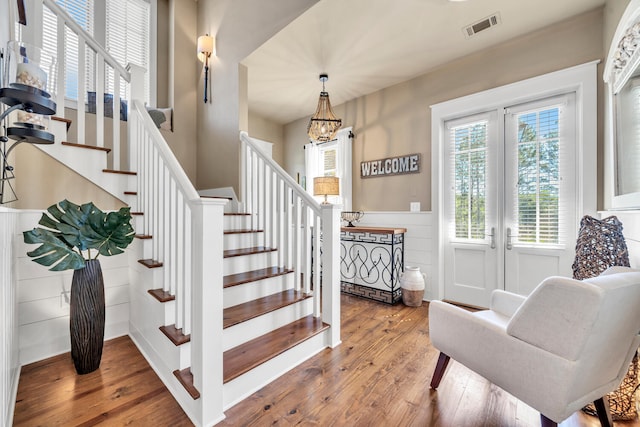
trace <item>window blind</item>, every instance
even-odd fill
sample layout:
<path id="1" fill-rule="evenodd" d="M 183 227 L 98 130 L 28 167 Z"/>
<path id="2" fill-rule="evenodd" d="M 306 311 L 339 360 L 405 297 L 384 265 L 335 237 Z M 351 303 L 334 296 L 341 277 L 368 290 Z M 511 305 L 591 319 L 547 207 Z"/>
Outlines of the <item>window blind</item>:
<path id="1" fill-rule="evenodd" d="M 487 119 L 459 124 L 449 127 L 449 160 L 453 166 L 451 170 L 453 175 L 450 179 L 454 195 L 448 199 L 454 205 L 450 208 L 454 214 L 454 218 L 452 234 L 456 239 L 477 239 L 484 240 L 487 218 L 487 175 L 488 123 Z"/>
<path id="2" fill-rule="evenodd" d="M 93 0 L 56 0 L 57 4 L 68 12 L 71 17 L 88 33 L 93 36 L 94 34 L 94 5 Z M 77 55 L 69 54 L 63 59 L 57 57 L 57 61 L 64 60 L 65 98 L 78 100 L 78 68 Z M 43 9 L 43 33 L 42 46 L 44 50 L 54 55 L 57 55 L 57 46 L 58 42 L 57 27 L 57 20 L 54 14 L 45 6 Z M 89 48 L 85 57 L 85 69 L 86 76 L 85 87 L 88 91 L 93 90 L 95 69 L 94 64 L 94 57 L 95 53 Z M 77 52 L 78 46 L 78 36 L 67 28 L 64 35 L 64 41 L 66 49 L 70 52 Z"/>
<path id="3" fill-rule="evenodd" d="M 141 0 L 108 0 L 106 4 L 106 49 L 121 65 L 125 66 L 130 62 L 146 69 L 144 93 L 146 102 L 150 100 L 149 75 L 149 59 L 150 7 L 148 2 Z M 113 74 L 110 72 L 106 74 L 105 91 L 112 93 L 114 85 Z M 121 97 L 129 99 L 129 94 L 125 92 L 127 85 L 120 83 Z"/>
<path id="4" fill-rule="evenodd" d="M 513 152 L 511 161 L 516 163 L 517 184 L 514 190 L 513 207 L 517 224 L 517 241 L 521 243 L 546 245 L 565 244 L 566 238 L 563 225 L 566 221 L 566 201 L 563 195 L 564 189 L 563 174 L 567 173 L 565 165 L 567 153 L 565 140 L 573 135 L 566 129 L 564 122 L 567 105 L 562 99 L 555 98 L 547 101 L 545 105 L 534 108 L 521 107 L 516 111 L 510 111 L 511 117 L 510 126 L 516 126 L 509 132 L 516 135 L 517 148 Z"/>

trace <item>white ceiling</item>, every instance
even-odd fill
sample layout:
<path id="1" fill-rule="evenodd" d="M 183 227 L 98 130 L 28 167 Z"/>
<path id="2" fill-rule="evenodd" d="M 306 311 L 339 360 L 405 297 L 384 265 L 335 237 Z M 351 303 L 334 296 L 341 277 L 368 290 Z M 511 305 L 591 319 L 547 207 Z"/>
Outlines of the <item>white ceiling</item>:
<path id="1" fill-rule="evenodd" d="M 283 125 L 314 113 L 322 86 L 317 77 L 322 71 L 330 74 L 326 89 L 334 106 L 418 76 L 440 65 L 471 53 L 497 44 L 603 5 L 606 0 L 470 0 L 462 2 L 453 2 L 446 0 L 321 0 L 243 61 L 248 68 L 248 101 L 250 110 Z M 496 12 L 500 14 L 502 23 L 467 39 L 461 29 Z"/>

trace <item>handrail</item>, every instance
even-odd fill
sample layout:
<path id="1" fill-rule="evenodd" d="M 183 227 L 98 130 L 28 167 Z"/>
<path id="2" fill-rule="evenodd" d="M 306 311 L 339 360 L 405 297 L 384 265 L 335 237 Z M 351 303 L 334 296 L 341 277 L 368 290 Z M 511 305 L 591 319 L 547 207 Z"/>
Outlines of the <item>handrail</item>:
<path id="1" fill-rule="evenodd" d="M 113 68 L 117 70 L 122 77 L 129 83 L 131 79 L 130 73 L 109 53 L 88 33 L 62 8 L 53 0 L 43 0 L 43 2 L 51 11 L 60 16 L 62 16 L 67 26 L 71 29 L 79 36 L 81 36 L 90 47 L 104 58 Z"/>
<path id="2" fill-rule="evenodd" d="M 258 156 L 264 161 L 269 164 L 270 167 L 276 171 L 280 178 L 292 188 L 293 188 L 296 193 L 316 214 L 320 215 L 321 211 L 321 207 L 319 203 L 294 180 L 279 164 L 272 159 L 264 155 L 260 148 L 256 145 L 246 131 L 240 131 L 240 137 L 241 141 L 251 146 L 256 154 Z M 243 195 L 240 199 L 244 200 Z"/>
<path id="3" fill-rule="evenodd" d="M 159 130 L 148 113 L 142 101 L 133 99 L 132 103 L 133 109 L 138 111 L 148 133 L 150 137 L 156 141 L 156 148 L 169 168 L 175 176 L 175 178 L 188 200 L 193 200 L 200 199 L 200 196 L 172 151 L 167 144 Z"/>

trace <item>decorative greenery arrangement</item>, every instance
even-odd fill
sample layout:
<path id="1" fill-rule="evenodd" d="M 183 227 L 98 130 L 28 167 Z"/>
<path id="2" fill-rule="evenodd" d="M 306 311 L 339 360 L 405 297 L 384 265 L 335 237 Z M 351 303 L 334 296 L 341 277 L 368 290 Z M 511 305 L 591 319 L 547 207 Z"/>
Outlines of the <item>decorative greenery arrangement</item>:
<path id="1" fill-rule="evenodd" d="M 40 219 L 39 224 L 46 228 L 38 227 L 23 233 L 25 243 L 42 245 L 26 254 L 36 262 L 44 266 L 52 266 L 49 270 L 58 271 L 69 269 L 77 270 L 85 267 L 85 260 L 97 259 L 99 255 L 109 256 L 120 254 L 133 241 L 135 232 L 130 223 L 131 216 L 129 207 L 122 208 L 116 212 L 104 213 L 91 202 L 81 205 L 77 205 L 67 200 L 63 200 L 57 204 L 50 206 Z"/>

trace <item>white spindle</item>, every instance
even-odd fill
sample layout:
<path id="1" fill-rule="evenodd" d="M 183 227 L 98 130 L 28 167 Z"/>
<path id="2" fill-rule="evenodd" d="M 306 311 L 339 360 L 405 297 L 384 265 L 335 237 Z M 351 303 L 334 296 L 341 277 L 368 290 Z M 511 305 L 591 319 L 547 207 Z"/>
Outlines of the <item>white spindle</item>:
<path id="1" fill-rule="evenodd" d="M 312 262 L 313 276 L 313 280 L 314 310 L 314 315 L 317 317 L 321 315 L 321 271 L 322 273 L 321 264 L 321 259 L 320 255 L 321 247 L 321 218 L 314 213 L 313 216 L 314 229 L 313 234 L 313 246 L 314 254 Z"/>
<path id="2" fill-rule="evenodd" d="M 86 64 L 85 60 L 86 54 L 85 43 L 78 36 L 77 41 L 77 68 L 77 117 L 77 140 L 84 144 L 86 132 L 85 123 L 85 98 L 86 76 Z"/>
<path id="3" fill-rule="evenodd" d="M 96 124 L 96 145 L 99 147 L 104 147 L 104 93 L 105 65 L 104 58 L 99 52 L 96 57 L 96 112 L 95 116 Z M 120 163 L 115 159 L 119 159 L 119 153 L 113 151 L 111 152 L 113 161 L 114 169 L 117 169 L 115 165 Z"/>
<path id="4" fill-rule="evenodd" d="M 65 24 L 63 18 L 58 15 L 57 18 L 57 61 L 56 65 L 57 69 L 57 110 L 56 114 L 61 117 L 65 117 L 65 76 L 64 72 L 65 66 Z"/>
<path id="5" fill-rule="evenodd" d="M 113 95 L 113 110 L 112 131 L 113 135 L 112 139 L 113 161 L 113 168 L 117 170 L 121 169 L 121 165 L 120 126 L 120 75 L 117 70 L 112 68 L 114 86 Z"/>

